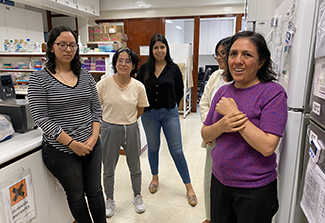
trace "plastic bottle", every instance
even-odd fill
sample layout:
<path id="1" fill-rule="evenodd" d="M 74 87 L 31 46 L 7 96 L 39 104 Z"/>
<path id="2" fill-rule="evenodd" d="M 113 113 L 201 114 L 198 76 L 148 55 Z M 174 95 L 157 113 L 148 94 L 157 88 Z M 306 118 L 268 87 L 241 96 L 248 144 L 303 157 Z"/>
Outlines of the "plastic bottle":
<path id="1" fill-rule="evenodd" d="M 34 51 L 33 46 L 30 40 L 31 39 L 27 39 L 26 46 L 26 51 L 29 52 L 33 52 Z"/>
<path id="2" fill-rule="evenodd" d="M 13 40 L 10 40 L 9 47 L 9 52 L 15 52 L 15 46 Z"/>
<path id="3" fill-rule="evenodd" d="M 112 52 L 113 50 L 113 46 L 111 42 L 107 43 L 107 45 L 105 47 L 105 52 Z"/>
<path id="4" fill-rule="evenodd" d="M 9 41 L 10 40 L 6 39 L 4 41 L 4 51 L 7 52 L 9 51 Z"/>
<path id="5" fill-rule="evenodd" d="M 34 52 L 41 52 L 41 45 L 37 42 L 35 42 L 34 45 Z"/>
<path id="6" fill-rule="evenodd" d="M 26 44 L 23 39 L 20 39 L 20 47 L 19 52 L 26 52 Z"/>
<path id="7" fill-rule="evenodd" d="M 20 44 L 18 39 L 15 39 L 14 43 L 15 47 L 15 52 L 19 52 L 20 46 Z"/>
<path id="8" fill-rule="evenodd" d="M 44 41 L 41 46 L 42 50 L 42 52 L 46 52 L 46 45 Z"/>

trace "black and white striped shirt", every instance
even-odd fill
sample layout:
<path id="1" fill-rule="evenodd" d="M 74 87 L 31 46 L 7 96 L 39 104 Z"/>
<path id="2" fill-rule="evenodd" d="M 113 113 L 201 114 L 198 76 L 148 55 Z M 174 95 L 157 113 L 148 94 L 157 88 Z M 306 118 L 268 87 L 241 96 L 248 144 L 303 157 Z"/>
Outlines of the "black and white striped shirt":
<path id="1" fill-rule="evenodd" d="M 31 74 L 29 81 L 28 94 L 28 98 L 32 117 L 37 125 L 43 130 L 43 139 L 47 141 L 53 146 L 61 151 L 69 153 L 74 153 L 71 149 L 56 140 L 64 130 L 73 139 L 80 142 L 86 141 L 92 135 L 92 122 L 101 122 L 102 114 L 101 105 L 100 105 L 96 88 L 96 84 L 89 72 L 83 69 L 78 78 L 77 84 L 73 87 L 67 86 L 59 81 L 45 69 L 42 69 Z"/>

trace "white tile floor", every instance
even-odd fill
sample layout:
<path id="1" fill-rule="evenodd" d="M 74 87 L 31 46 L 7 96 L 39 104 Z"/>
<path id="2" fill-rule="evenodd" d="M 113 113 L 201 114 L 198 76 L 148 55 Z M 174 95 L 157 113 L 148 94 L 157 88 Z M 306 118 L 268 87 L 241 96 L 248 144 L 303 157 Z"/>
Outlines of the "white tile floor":
<path id="1" fill-rule="evenodd" d="M 115 178 L 115 193 L 114 198 L 116 203 L 114 215 L 106 220 L 107 222 L 130 223 L 146 223 L 144 222 L 161 223 L 175 222 L 182 223 L 199 223 L 205 220 L 204 200 L 203 189 L 203 178 L 206 150 L 200 147 L 201 143 L 200 129 L 202 125 L 200 119 L 199 112 L 195 113 L 191 113 L 184 119 L 180 116 L 181 127 L 183 143 L 183 149 L 189 169 L 192 184 L 198 199 L 198 203 L 194 208 L 187 203 L 186 190 L 169 153 L 167 145 L 164 136 L 161 145 L 160 153 L 159 176 L 159 186 L 158 190 L 155 194 L 151 194 L 148 189 L 149 184 L 151 180 L 151 174 L 146 150 L 141 156 L 142 182 L 142 194 L 146 207 L 146 212 L 139 214 L 135 213 L 134 205 L 132 201 L 133 195 L 128 168 L 126 162 L 125 156 L 121 155 L 116 169 Z"/>

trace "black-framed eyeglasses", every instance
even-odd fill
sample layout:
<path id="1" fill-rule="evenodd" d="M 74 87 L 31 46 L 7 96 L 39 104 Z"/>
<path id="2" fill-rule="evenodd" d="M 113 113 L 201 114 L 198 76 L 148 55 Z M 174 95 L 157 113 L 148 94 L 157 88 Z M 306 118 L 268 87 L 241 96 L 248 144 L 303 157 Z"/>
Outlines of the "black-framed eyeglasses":
<path id="1" fill-rule="evenodd" d="M 221 53 L 217 52 L 217 54 L 212 54 L 212 57 L 215 59 L 217 59 L 218 56 L 222 57 L 222 58 L 226 56 L 226 53 L 222 52 Z"/>
<path id="2" fill-rule="evenodd" d="M 55 43 L 53 44 L 57 44 L 58 48 L 63 51 L 65 51 L 68 47 L 69 46 L 71 51 L 76 51 L 78 48 L 79 47 L 78 44 L 72 43 L 73 44 L 68 44 L 64 42 L 59 42 L 61 43 Z"/>

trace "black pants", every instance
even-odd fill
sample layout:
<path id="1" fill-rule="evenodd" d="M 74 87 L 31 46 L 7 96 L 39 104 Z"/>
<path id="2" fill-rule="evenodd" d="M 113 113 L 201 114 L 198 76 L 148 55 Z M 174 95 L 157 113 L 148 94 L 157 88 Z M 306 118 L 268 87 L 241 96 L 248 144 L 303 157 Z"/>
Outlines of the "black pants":
<path id="1" fill-rule="evenodd" d="M 277 196 L 277 179 L 265 186 L 257 188 L 238 188 L 225 186 L 216 179 L 212 173 L 211 186 L 211 222 L 214 223 L 271 223 L 273 217 L 279 208 Z"/>

